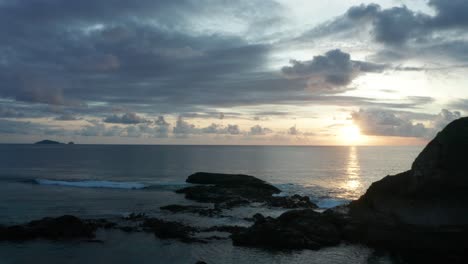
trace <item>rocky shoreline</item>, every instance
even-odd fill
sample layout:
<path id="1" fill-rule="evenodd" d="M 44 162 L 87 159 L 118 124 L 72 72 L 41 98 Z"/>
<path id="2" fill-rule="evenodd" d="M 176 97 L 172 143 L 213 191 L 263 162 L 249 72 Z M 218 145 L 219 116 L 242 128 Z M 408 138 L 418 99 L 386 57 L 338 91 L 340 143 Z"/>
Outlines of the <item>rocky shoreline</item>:
<path id="1" fill-rule="evenodd" d="M 317 212 L 317 206 L 304 196 L 296 195 L 284 197 L 278 195 L 281 191 L 269 183 L 248 175 L 235 175 L 200 172 L 189 176 L 186 181 L 194 185 L 175 191 L 187 199 L 207 205 L 202 206 L 171 204 L 160 208 L 174 214 L 187 213 L 210 217 L 221 217 L 226 210 L 255 203 L 266 207 L 291 209 L 276 218 L 255 214 L 249 220 L 254 223 L 249 227 L 227 226 L 197 227 L 174 221 L 150 217 L 143 214 L 132 214 L 117 220 L 101 219 L 82 219 L 68 215 L 55 218 L 45 218 L 20 225 L 0 226 L 0 241 L 26 241 L 35 239 L 95 241 L 95 232 L 99 229 L 117 229 L 127 232 L 149 232 L 161 239 L 174 239 L 187 243 L 202 243 L 222 239 L 231 239 L 234 245 L 279 250 L 318 249 L 343 243 L 360 243 L 379 250 L 390 252 L 395 259 L 404 263 L 466 263 L 468 259 L 468 212 L 467 208 L 468 164 L 465 153 L 468 148 L 468 118 L 461 118 L 451 123 L 432 140 L 415 160 L 410 170 L 393 176 L 388 176 L 372 184 L 363 196 L 347 205 L 335 207 L 322 212 Z"/>

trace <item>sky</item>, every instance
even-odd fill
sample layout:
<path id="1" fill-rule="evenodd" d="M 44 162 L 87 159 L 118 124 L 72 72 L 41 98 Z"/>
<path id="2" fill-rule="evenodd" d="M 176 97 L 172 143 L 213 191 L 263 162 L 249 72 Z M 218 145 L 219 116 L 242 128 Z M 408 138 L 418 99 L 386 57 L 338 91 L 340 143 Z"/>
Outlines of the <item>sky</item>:
<path id="1" fill-rule="evenodd" d="M 46 138 L 60 141 L 90 144 L 173 144 L 272 145 L 423 145 L 449 122 L 465 115 L 468 110 L 468 0 L 395 0 L 373 1 L 337 0 L 319 1 L 297 0 L 216 0 L 110 0 L 106 1 L 86 0 L 75 1 L 57 0 L 0 0 L 0 143 L 29 143 Z"/>

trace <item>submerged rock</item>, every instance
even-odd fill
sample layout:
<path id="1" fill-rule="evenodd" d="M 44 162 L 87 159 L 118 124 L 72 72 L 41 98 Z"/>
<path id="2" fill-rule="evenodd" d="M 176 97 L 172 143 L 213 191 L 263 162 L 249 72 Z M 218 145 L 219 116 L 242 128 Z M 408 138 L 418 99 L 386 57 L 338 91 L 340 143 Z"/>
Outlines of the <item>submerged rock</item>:
<path id="1" fill-rule="evenodd" d="M 0 227 L 0 240 L 19 241 L 31 240 L 39 238 L 53 240 L 66 240 L 82 238 L 94 238 L 95 236 L 96 225 L 88 223 L 74 216 L 69 215 L 65 215 L 60 217 L 54 218 L 47 217 L 40 220 L 35 220 L 23 225 L 18 225 L 7 227 Z"/>
<path id="2" fill-rule="evenodd" d="M 256 247 L 276 249 L 318 249 L 322 247 L 337 245 L 340 241 L 341 237 L 338 228 L 321 214 L 310 209 L 292 210 L 284 213 L 276 219 L 269 217 L 263 217 L 257 216 L 255 224 L 244 231 L 234 233 L 231 237 L 233 241 L 234 245 L 252 247 Z"/>

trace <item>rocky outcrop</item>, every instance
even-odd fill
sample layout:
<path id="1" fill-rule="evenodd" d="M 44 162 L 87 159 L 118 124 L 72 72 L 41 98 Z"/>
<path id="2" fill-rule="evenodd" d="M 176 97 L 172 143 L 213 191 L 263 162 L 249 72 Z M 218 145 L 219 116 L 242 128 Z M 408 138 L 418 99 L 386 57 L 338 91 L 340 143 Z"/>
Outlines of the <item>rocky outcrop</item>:
<path id="1" fill-rule="evenodd" d="M 221 209 L 217 208 L 210 208 L 201 206 L 189 205 L 182 205 L 172 204 L 174 205 L 169 205 L 160 207 L 160 209 L 174 213 L 190 213 L 197 214 L 202 216 L 206 216 L 210 217 L 217 216 L 221 213 Z"/>
<path id="2" fill-rule="evenodd" d="M 309 197 L 296 194 L 292 196 L 280 197 L 269 197 L 266 202 L 268 206 L 285 208 L 288 209 L 295 209 L 302 208 L 315 209 L 319 207 L 314 203 L 310 201 Z"/>
<path id="3" fill-rule="evenodd" d="M 451 123 L 432 140 L 415 160 L 410 170 L 393 176 L 388 176 L 372 184 L 365 194 L 348 206 L 342 206 L 327 210 L 322 214 L 309 210 L 295 210 L 287 212 L 276 219 L 257 217 L 254 225 L 246 230 L 232 235 L 234 244 L 245 246 L 287 249 L 295 248 L 300 249 L 306 248 L 315 249 L 325 246 L 336 245 L 341 240 L 366 244 L 372 247 L 389 250 L 402 261 L 413 262 L 438 263 L 448 261 L 452 263 L 466 263 L 468 248 L 468 206 L 468 157 L 468 118 L 462 118 Z"/>
<path id="4" fill-rule="evenodd" d="M 302 210 L 292 210 L 284 213 L 276 219 L 268 217 L 257 217 L 255 224 L 244 231 L 234 233 L 231 237 L 235 245 L 251 247 L 258 247 L 276 249 L 318 249 L 325 246 L 330 246 L 337 245 L 341 239 L 340 230 L 322 214 L 309 209 Z"/>
<path id="5" fill-rule="evenodd" d="M 264 203 L 269 206 L 287 208 L 318 208 L 315 204 L 310 201 L 308 197 L 296 195 L 289 197 L 274 197 L 273 195 L 281 192 L 278 188 L 264 181 L 249 175 L 209 173 L 203 172 L 198 172 L 188 177 L 187 182 L 197 184 L 197 185 L 184 188 L 175 192 L 185 194 L 185 198 L 199 202 L 211 203 L 215 203 L 215 210 L 222 209 L 229 209 L 237 206 L 246 205 L 252 202 L 259 202 Z"/>
<path id="6" fill-rule="evenodd" d="M 49 217 L 33 221 L 23 225 L 17 225 L 6 227 L 0 227 L 0 240 L 17 241 L 23 241 L 41 238 L 41 239 L 56 240 L 82 239 L 84 238 L 89 239 L 95 236 L 96 225 L 88 223 L 74 216 L 69 215 L 65 215 L 60 217 L 54 218 Z"/>
<path id="7" fill-rule="evenodd" d="M 155 218 L 146 218 L 142 224 L 142 225 L 146 231 L 151 232 L 157 237 L 163 239 L 175 239 L 179 240 L 183 242 L 204 242 L 200 240 L 193 237 L 193 234 L 199 231 L 197 228 L 193 227 L 177 222 L 167 221 Z"/>
<path id="8" fill-rule="evenodd" d="M 263 201 L 274 194 L 282 192 L 277 188 L 261 180 L 249 175 L 224 174 L 214 173 L 199 172 L 189 176 L 186 181 L 189 183 L 200 184 L 204 185 L 191 186 L 177 191 L 179 193 L 184 193 L 186 198 L 200 202 L 226 203 L 228 208 L 231 204 L 234 205 L 248 203 L 248 200 L 257 201 Z"/>
<path id="9" fill-rule="evenodd" d="M 199 184 L 210 184 L 226 186 L 249 186 L 256 187 L 263 190 L 269 190 L 273 193 L 279 193 L 280 191 L 279 189 L 253 176 L 240 174 L 232 174 L 214 173 L 202 172 L 198 172 L 191 175 L 187 178 L 186 182 L 190 183 Z"/>
<path id="10" fill-rule="evenodd" d="M 374 246 L 388 248 L 400 251 L 427 252 L 434 254 L 438 252 L 445 256 L 449 252 L 462 252 L 468 250 L 468 243 L 465 239 L 468 235 L 468 189 L 468 118 L 461 118 L 447 125 L 425 148 L 415 160 L 410 170 L 393 176 L 388 176 L 372 184 L 364 195 L 359 199 L 351 203 L 349 207 L 349 219 L 344 226 L 347 237 Z"/>

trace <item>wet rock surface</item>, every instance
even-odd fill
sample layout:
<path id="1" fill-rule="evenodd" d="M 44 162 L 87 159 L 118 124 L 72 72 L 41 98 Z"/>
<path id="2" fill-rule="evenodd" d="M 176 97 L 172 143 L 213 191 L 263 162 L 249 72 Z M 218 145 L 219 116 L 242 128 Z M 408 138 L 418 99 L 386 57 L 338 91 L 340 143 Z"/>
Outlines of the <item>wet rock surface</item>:
<path id="1" fill-rule="evenodd" d="M 176 192 L 184 194 L 186 199 L 204 203 L 214 203 L 216 209 L 230 209 L 239 206 L 247 205 L 253 202 L 257 202 L 264 203 L 269 206 L 287 208 L 318 208 L 315 204 L 310 201 L 308 197 L 297 195 L 289 197 L 274 197 L 273 195 L 281 192 L 278 188 L 264 181 L 249 175 L 226 174 L 199 172 L 189 176 L 186 181 L 189 183 L 199 184 L 201 185 L 192 186 L 177 190 Z"/>
<path id="2" fill-rule="evenodd" d="M 37 239 L 60 240 L 85 239 L 94 238 L 95 234 L 96 226 L 71 215 L 65 215 L 60 217 L 54 218 L 47 217 L 39 220 L 32 221 L 22 225 L 17 225 L 6 227 L 0 227 L 0 240 L 17 241 L 23 241 Z"/>
<path id="3" fill-rule="evenodd" d="M 292 210 L 287 212 L 276 218 L 257 216 L 255 224 L 243 231 L 232 234 L 232 238 L 234 245 L 253 247 L 258 247 L 276 249 L 318 249 L 322 247 L 336 245 L 340 242 L 341 238 L 340 232 L 338 228 L 321 214 L 309 209 L 302 210 Z"/>
<path id="4" fill-rule="evenodd" d="M 210 217 L 219 216 L 222 211 L 220 208 L 210 208 L 202 206 L 186 205 L 182 205 L 172 204 L 174 205 L 169 205 L 161 207 L 159 208 L 162 210 L 168 211 L 174 213 L 192 213 L 197 214 L 201 216 L 206 216 Z"/>
<path id="5" fill-rule="evenodd" d="M 202 242 L 201 240 L 194 238 L 194 234 L 200 230 L 197 228 L 182 224 L 182 223 L 171 221 L 167 221 L 155 218 L 147 218 L 142 224 L 143 230 L 151 232 L 157 237 L 163 239 L 177 239 L 183 242 Z"/>

